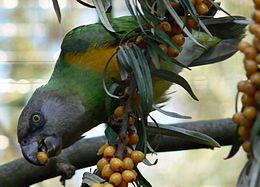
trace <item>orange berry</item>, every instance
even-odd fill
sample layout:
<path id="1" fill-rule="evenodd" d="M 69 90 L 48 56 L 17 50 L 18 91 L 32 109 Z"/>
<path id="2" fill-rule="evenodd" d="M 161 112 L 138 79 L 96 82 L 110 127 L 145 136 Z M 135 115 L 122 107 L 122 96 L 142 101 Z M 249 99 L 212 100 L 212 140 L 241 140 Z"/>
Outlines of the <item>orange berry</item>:
<path id="1" fill-rule="evenodd" d="M 92 183 L 91 183 L 90 187 L 103 187 L 103 185 L 99 183 L 94 182 Z"/>
<path id="2" fill-rule="evenodd" d="M 100 147 L 97 153 L 97 155 L 102 155 L 104 151 L 109 145 L 110 144 L 106 143 L 104 145 Z"/>
<path id="3" fill-rule="evenodd" d="M 38 152 L 36 156 L 37 160 L 42 164 L 47 164 L 49 159 L 47 153 L 40 151 L 42 152 Z"/>
<path id="4" fill-rule="evenodd" d="M 244 60 L 244 65 L 247 75 L 250 75 L 258 71 L 257 63 L 253 60 Z"/>
<path id="5" fill-rule="evenodd" d="M 259 90 L 255 93 L 254 98 L 257 103 L 260 103 L 260 91 Z"/>
<path id="6" fill-rule="evenodd" d="M 258 53 L 255 58 L 256 63 L 259 65 L 260 63 L 260 53 Z"/>
<path id="7" fill-rule="evenodd" d="M 257 54 L 257 50 L 253 47 L 247 47 L 244 52 L 246 60 L 247 59 L 255 59 L 255 58 Z"/>
<path id="8" fill-rule="evenodd" d="M 259 51 L 260 51 L 260 40 L 255 37 L 254 36 L 253 43 L 255 48 Z"/>
<path id="9" fill-rule="evenodd" d="M 136 171 L 134 170 L 130 170 L 135 174 L 136 178 L 138 175 Z"/>
<path id="10" fill-rule="evenodd" d="M 122 176 L 123 180 L 127 182 L 128 183 L 130 183 L 136 180 L 136 177 L 134 173 L 130 170 L 125 170 L 122 172 Z"/>
<path id="11" fill-rule="evenodd" d="M 254 95 L 256 91 L 256 90 L 255 86 L 248 81 L 240 81 L 237 85 L 237 87 L 238 91 L 242 92 L 250 96 Z"/>
<path id="12" fill-rule="evenodd" d="M 187 28 L 191 31 L 192 29 L 196 27 L 197 23 L 190 15 L 186 20 L 186 24 L 185 22 Z"/>
<path id="13" fill-rule="evenodd" d="M 250 76 L 250 81 L 255 84 L 258 85 L 260 85 L 260 72 L 257 72 L 253 74 Z"/>
<path id="14" fill-rule="evenodd" d="M 128 170 L 132 170 L 134 167 L 134 163 L 132 159 L 128 157 L 127 157 L 123 159 L 123 169 Z"/>
<path id="15" fill-rule="evenodd" d="M 255 10 L 253 13 L 252 18 L 256 23 L 260 23 L 260 10 Z"/>
<path id="16" fill-rule="evenodd" d="M 116 172 L 117 173 L 113 173 L 109 178 L 109 183 L 115 186 L 118 186 L 122 181 L 122 177 L 120 173 Z"/>
<path id="17" fill-rule="evenodd" d="M 248 96 L 247 94 L 243 94 L 242 99 L 241 97 L 241 101 L 243 105 L 244 106 L 254 106 L 256 103 L 253 97 Z"/>
<path id="18" fill-rule="evenodd" d="M 124 111 L 124 107 L 123 106 L 119 106 L 115 109 L 114 114 L 114 115 L 116 118 L 121 117 Z"/>
<path id="19" fill-rule="evenodd" d="M 257 31 L 259 27 L 258 24 L 254 23 L 253 23 L 249 25 L 249 31 L 253 34 L 255 34 Z"/>
<path id="20" fill-rule="evenodd" d="M 237 124 L 239 125 L 241 118 L 242 115 L 244 115 L 240 112 L 235 113 L 232 117 L 232 121 Z"/>
<path id="21" fill-rule="evenodd" d="M 197 3 L 196 5 L 196 9 L 198 13 L 198 14 L 202 15 L 207 14 L 209 10 L 208 6 L 204 3 Z"/>
<path id="22" fill-rule="evenodd" d="M 166 45 L 164 44 L 160 44 L 159 46 L 161 50 L 165 52 L 166 54 L 168 51 L 168 49 Z"/>
<path id="23" fill-rule="evenodd" d="M 184 34 L 177 34 L 173 36 L 172 39 L 176 44 L 180 47 L 184 44 L 185 40 L 184 36 L 182 35 Z"/>
<path id="24" fill-rule="evenodd" d="M 127 157 L 131 157 L 131 153 L 133 152 L 132 148 L 131 148 L 127 146 L 124 151 L 124 156 Z"/>
<path id="25" fill-rule="evenodd" d="M 161 22 L 159 26 L 164 32 L 169 33 L 171 32 L 172 28 L 171 29 L 171 24 L 169 22 L 165 21 L 164 21 L 162 22 Z"/>
<path id="26" fill-rule="evenodd" d="M 137 133 L 130 133 L 132 134 L 128 134 L 128 138 L 129 138 L 128 144 L 132 145 L 136 145 L 138 143 L 139 139 L 139 137 Z"/>
<path id="27" fill-rule="evenodd" d="M 97 163 L 97 168 L 101 171 L 105 165 L 109 163 L 107 159 L 105 158 L 101 158 Z"/>
<path id="28" fill-rule="evenodd" d="M 109 177 L 115 172 L 111 169 L 110 164 L 106 164 L 101 171 L 101 177 L 105 179 L 109 179 Z"/>
<path id="29" fill-rule="evenodd" d="M 176 48 L 168 47 L 167 50 L 168 55 L 171 57 L 177 57 L 179 54 L 179 50 Z"/>
<path id="30" fill-rule="evenodd" d="M 254 2 L 256 6 L 260 6 L 260 0 L 254 0 Z"/>
<path id="31" fill-rule="evenodd" d="M 137 164 L 141 162 L 144 158 L 145 157 L 144 153 L 138 150 L 134 150 L 131 154 L 131 158 L 135 164 Z"/>
<path id="32" fill-rule="evenodd" d="M 123 179 L 119 186 L 120 187 L 128 187 L 128 183 L 125 181 Z"/>
<path id="33" fill-rule="evenodd" d="M 123 161 L 121 159 L 117 158 L 112 158 L 110 161 L 110 166 L 113 171 L 121 171 L 123 167 Z"/>
<path id="34" fill-rule="evenodd" d="M 103 156 L 106 157 L 113 157 L 116 151 L 116 148 L 113 146 L 108 146 L 104 151 Z"/>
<path id="35" fill-rule="evenodd" d="M 247 48 L 251 45 L 249 43 L 245 41 L 241 41 L 238 46 L 239 50 L 242 52 L 244 52 L 246 48 Z"/>
<path id="36" fill-rule="evenodd" d="M 243 109 L 243 113 L 246 118 L 250 120 L 254 120 L 256 118 L 257 112 L 256 108 L 252 106 L 248 106 Z"/>
<path id="37" fill-rule="evenodd" d="M 135 124 L 135 118 L 131 116 L 129 116 L 128 121 L 128 125 L 131 126 Z"/>
<path id="38" fill-rule="evenodd" d="M 249 141 L 245 141 L 242 145 L 244 151 L 248 153 L 250 152 L 250 142 Z"/>
<path id="39" fill-rule="evenodd" d="M 247 128 L 243 126 L 239 126 L 238 131 L 239 136 L 245 141 L 249 139 L 250 135 L 250 129 L 247 129 Z"/>
<path id="40" fill-rule="evenodd" d="M 232 118 L 233 122 L 234 122 L 239 125 L 246 127 L 251 127 L 251 123 L 252 125 L 251 121 L 246 118 L 242 112 L 237 112 L 239 113 L 235 113 Z"/>

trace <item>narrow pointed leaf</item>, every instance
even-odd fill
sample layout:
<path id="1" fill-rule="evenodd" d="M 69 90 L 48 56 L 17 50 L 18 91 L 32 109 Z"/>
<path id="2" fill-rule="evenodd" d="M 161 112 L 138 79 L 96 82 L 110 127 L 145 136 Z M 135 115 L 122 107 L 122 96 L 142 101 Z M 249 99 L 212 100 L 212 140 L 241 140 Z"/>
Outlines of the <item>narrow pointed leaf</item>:
<path id="1" fill-rule="evenodd" d="M 103 0 L 94 0 L 93 3 L 96 8 L 98 15 L 102 23 L 105 27 L 105 28 L 111 32 L 115 32 L 115 31 L 110 23 L 106 14 L 106 8 L 104 2 L 103 4 Z"/>
<path id="2" fill-rule="evenodd" d="M 196 131 L 190 130 L 185 129 L 177 127 L 166 125 L 162 125 L 160 124 L 159 126 L 161 134 L 163 135 L 177 137 L 182 138 L 186 140 L 201 144 L 206 145 L 213 147 L 220 147 L 220 145 L 212 138 L 207 135 Z M 147 132 L 153 134 L 157 134 L 158 132 L 158 127 L 155 127 L 154 124 L 150 123 L 148 124 L 151 124 L 147 126 Z"/>
<path id="3" fill-rule="evenodd" d="M 106 139 L 107 137 L 109 145 L 114 145 L 116 142 L 117 134 L 112 128 L 108 126 L 105 131 Z"/>
<path id="4" fill-rule="evenodd" d="M 239 149 L 243 142 L 241 138 L 239 137 L 238 132 L 238 128 L 236 128 L 236 131 L 233 137 L 231 150 L 230 151 L 228 155 L 225 159 L 228 159 L 234 156 L 239 150 Z"/>
<path id="5" fill-rule="evenodd" d="M 166 70 L 161 69 L 159 70 L 154 70 L 152 71 L 152 75 L 163 79 L 177 84 L 181 86 L 190 94 L 193 99 L 198 100 L 198 99 L 192 90 L 192 89 L 188 83 L 184 78 L 177 74 L 173 72 Z"/>
<path id="6" fill-rule="evenodd" d="M 59 22 L 60 24 L 61 20 L 61 14 L 59 5 L 58 0 L 52 0 L 54 9 Z"/>
<path id="7" fill-rule="evenodd" d="M 191 119 L 191 117 L 190 116 L 186 116 L 173 112 L 166 111 L 162 109 L 161 108 L 156 106 L 157 105 L 153 105 L 153 108 L 165 115 L 176 118 L 183 119 Z"/>
<path id="8" fill-rule="evenodd" d="M 156 28 L 154 28 L 154 34 L 160 38 L 163 43 L 168 45 L 175 49 L 178 49 L 176 50 L 180 51 L 180 49 L 177 44 L 173 42 L 173 41 L 169 36 L 169 35 L 165 33 L 165 32 L 160 29 Z"/>
<path id="9" fill-rule="evenodd" d="M 87 7 L 90 8 L 97 8 L 95 6 L 86 2 L 79 0 L 75 0 L 82 5 Z"/>

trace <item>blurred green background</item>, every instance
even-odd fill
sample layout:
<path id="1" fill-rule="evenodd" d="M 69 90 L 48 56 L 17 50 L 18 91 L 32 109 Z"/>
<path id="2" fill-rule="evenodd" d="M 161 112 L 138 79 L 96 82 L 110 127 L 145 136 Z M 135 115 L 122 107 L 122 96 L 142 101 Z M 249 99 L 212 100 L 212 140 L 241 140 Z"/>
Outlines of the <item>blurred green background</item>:
<path id="1" fill-rule="evenodd" d="M 62 23 L 58 24 L 52 5 L 52 1 L 32 0 L 23 1 L 13 0 L 0 0 L 0 75 L 0 164 L 6 163 L 22 156 L 16 138 L 16 127 L 19 114 L 26 101 L 37 87 L 47 82 L 55 64 L 55 60 L 59 53 L 59 49 L 62 39 L 67 32 L 78 25 L 94 23 L 98 20 L 95 10 L 86 8 L 82 6 L 75 1 L 63 0 L 59 0 L 62 13 Z M 156 155 L 150 156 L 151 160 L 158 158 L 160 162 L 155 166 L 151 167 L 140 165 L 141 170 L 153 186 L 176 187 L 231 187 L 235 186 L 238 176 L 246 160 L 246 154 L 241 150 L 235 157 L 229 160 L 224 160 L 228 153 L 230 146 L 218 149 L 212 150 L 200 150 L 182 151 L 166 153 L 160 153 Z M 172 86 L 170 91 L 176 91 L 165 109 L 192 116 L 192 120 L 213 119 L 229 117 L 234 113 L 234 108 L 236 89 L 236 83 L 240 80 L 245 79 L 242 63 L 243 56 L 238 53 L 231 58 L 221 63 L 192 69 L 192 71 L 185 70 L 181 73 L 189 82 L 200 100 L 199 102 L 192 100 L 188 94 L 181 88 L 177 86 Z M 253 2 L 246 0 L 221 0 L 222 6 L 233 15 L 241 15 L 250 18 L 253 8 Z M 128 14 L 123 2 L 119 0 L 113 0 L 113 16 L 117 17 Z M 82 173 L 91 169 L 87 168 L 79 171 L 72 179 L 67 182 L 68 187 L 80 186 Z M 43 187 L 62 186 L 59 182 L 59 178 L 55 178 L 33 185 L 33 187 Z M 173 123 L 181 121 L 155 113 L 153 115 L 159 122 L 166 123 Z M 251 36 L 247 36 L 244 40 L 251 40 Z M 222 16 L 225 14 L 221 13 L 217 16 Z"/>

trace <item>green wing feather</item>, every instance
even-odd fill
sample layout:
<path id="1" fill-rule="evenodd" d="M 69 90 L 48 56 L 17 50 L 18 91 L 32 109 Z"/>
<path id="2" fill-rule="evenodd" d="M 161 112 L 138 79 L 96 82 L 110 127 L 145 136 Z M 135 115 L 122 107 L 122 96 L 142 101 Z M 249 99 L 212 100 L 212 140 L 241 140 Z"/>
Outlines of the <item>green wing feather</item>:
<path id="1" fill-rule="evenodd" d="M 77 53 L 82 52 L 89 48 L 96 47 L 100 47 L 109 46 L 117 43 L 121 40 L 124 35 L 132 30 L 138 26 L 136 22 L 133 18 L 129 16 L 127 16 L 118 18 L 112 20 L 111 23 L 113 27 L 117 32 L 116 33 L 110 32 L 100 23 L 93 24 L 80 26 L 74 29 L 68 33 L 65 37 L 61 46 L 62 51 L 66 53 L 66 52 L 70 52 Z"/>

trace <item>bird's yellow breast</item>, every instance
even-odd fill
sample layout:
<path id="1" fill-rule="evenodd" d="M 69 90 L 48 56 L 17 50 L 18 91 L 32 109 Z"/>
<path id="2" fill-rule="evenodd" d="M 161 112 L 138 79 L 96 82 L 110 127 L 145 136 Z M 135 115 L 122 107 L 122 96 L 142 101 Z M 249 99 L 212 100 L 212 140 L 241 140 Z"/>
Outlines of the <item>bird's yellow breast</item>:
<path id="1" fill-rule="evenodd" d="M 117 77 L 119 74 L 119 69 L 117 63 L 116 55 L 112 56 L 116 51 L 116 47 L 105 47 L 99 48 L 101 47 L 97 48 L 87 49 L 86 51 L 79 53 L 66 53 L 64 57 L 65 61 L 76 68 L 85 69 L 101 74 L 104 72 L 104 69 L 109 60 L 111 60 L 108 68 L 108 72 L 110 76 Z"/>

